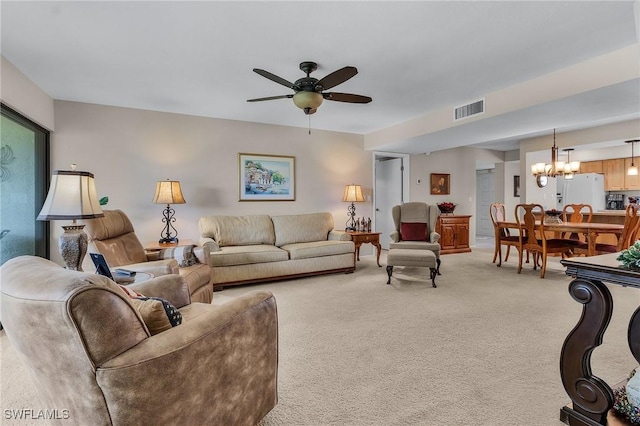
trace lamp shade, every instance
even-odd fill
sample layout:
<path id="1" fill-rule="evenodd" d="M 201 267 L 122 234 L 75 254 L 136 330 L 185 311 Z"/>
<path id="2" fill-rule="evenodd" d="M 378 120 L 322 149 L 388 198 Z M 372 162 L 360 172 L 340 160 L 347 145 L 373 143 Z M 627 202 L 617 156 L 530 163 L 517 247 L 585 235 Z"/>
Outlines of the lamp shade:
<path id="1" fill-rule="evenodd" d="M 104 216 L 96 192 L 94 176 L 92 173 L 81 171 L 66 171 L 58 170 L 53 172 L 51 183 L 45 202 L 36 220 L 41 220 L 90 219 Z"/>
<path id="2" fill-rule="evenodd" d="M 166 181 L 157 181 L 155 193 L 153 200 L 153 203 L 160 204 L 182 204 L 186 203 L 181 190 L 180 182 L 178 181 L 164 180 Z"/>
<path id="3" fill-rule="evenodd" d="M 361 185 L 350 184 L 352 185 L 346 185 L 342 201 L 345 202 L 364 202 L 365 200 L 362 191 Z"/>

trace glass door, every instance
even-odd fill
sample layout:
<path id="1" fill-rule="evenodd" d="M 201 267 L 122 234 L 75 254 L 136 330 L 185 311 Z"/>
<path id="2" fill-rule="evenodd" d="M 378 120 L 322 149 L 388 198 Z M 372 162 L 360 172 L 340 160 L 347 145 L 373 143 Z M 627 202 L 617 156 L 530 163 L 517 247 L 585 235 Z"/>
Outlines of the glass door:
<path id="1" fill-rule="evenodd" d="M 49 258 L 49 222 L 35 221 L 44 202 L 50 179 L 49 164 L 49 132 L 3 104 L 0 107 L 0 265 L 12 258 L 22 255 L 33 255 Z"/>

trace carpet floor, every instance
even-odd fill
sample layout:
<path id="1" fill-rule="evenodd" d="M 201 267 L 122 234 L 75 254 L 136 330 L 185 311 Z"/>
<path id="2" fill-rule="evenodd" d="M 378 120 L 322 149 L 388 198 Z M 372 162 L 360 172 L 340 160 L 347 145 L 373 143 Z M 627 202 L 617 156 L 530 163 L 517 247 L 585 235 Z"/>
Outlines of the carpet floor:
<path id="1" fill-rule="evenodd" d="M 559 374 L 559 360 L 562 343 L 581 315 L 582 306 L 573 300 L 567 292 L 569 281 L 558 258 L 550 258 L 545 280 L 528 264 L 520 275 L 516 274 L 517 258 L 512 258 L 500 268 L 491 263 L 492 249 L 481 247 L 470 253 L 443 256 L 438 288 L 432 288 L 425 269 L 395 267 L 392 285 L 386 285 L 385 254 L 381 257 L 382 268 L 377 267 L 374 256 L 363 256 L 354 274 L 339 274 L 232 288 L 214 294 L 215 305 L 257 288 L 271 290 L 277 299 L 279 323 L 279 403 L 260 425 L 562 425 L 558 418 L 560 408 L 568 402 Z M 614 314 L 601 346 L 592 353 L 592 368 L 594 373 L 612 385 L 623 379 L 638 364 L 629 351 L 626 339 L 629 317 L 640 304 L 640 293 L 637 289 L 610 286 L 614 301 Z M 3 418 L 4 409 L 27 408 L 42 409 L 24 368 L 4 333 L 0 331 L 0 405 L 3 424 L 30 424 Z"/>

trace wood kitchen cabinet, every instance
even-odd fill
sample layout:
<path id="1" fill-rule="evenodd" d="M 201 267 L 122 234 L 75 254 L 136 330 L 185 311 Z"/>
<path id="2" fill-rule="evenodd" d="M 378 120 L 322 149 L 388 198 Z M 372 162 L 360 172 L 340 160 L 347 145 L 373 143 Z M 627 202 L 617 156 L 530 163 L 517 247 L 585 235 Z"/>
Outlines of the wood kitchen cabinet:
<path id="1" fill-rule="evenodd" d="M 627 176 L 626 171 L 630 167 L 632 162 L 630 158 L 625 158 L 624 171 L 625 186 L 624 190 L 640 190 L 640 175 L 632 176 Z M 639 165 L 637 159 L 635 159 L 634 163 L 636 167 Z"/>
<path id="2" fill-rule="evenodd" d="M 614 190 L 625 190 L 625 161 L 624 157 L 619 159 L 602 160 L 605 185 L 605 190 L 609 191 Z"/>
<path id="3" fill-rule="evenodd" d="M 596 161 L 581 162 L 580 164 L 580 173 L 603 173 L 603 161 L 601 160 Z"/>
<path id="4" fill-rule="evenodd" d="M 436 230 L 440 235 L 441 254 L 457 253 L 470 252 L 469 241 L 469 229 L 470 215 L 440 215 L 436 223 Z"/>

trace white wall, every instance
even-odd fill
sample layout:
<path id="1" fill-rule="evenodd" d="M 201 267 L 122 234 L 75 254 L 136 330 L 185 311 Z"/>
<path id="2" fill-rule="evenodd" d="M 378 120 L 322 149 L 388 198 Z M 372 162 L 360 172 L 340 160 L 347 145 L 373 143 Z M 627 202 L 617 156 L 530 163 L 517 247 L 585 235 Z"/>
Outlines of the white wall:
<path id="1" fill-rule="evenodd" d="M 0 99 L 7 105 L 41 126 L 49 130 L 54 130 L 54 106 L 53 99 L 31 81 L 10 62 L 2 56 L 0 56 Z"/>
<path id="2" fill-rule="evenodd" d="M 122 208 L 130 217 L 142 242 L 157 240 L 163 227 L 161 222 L 163 206 L 152 204 L 156 180 L 180 180 L 187 204 L 173 206 L 176 211 L 176 226 L 180 238 L 199 239 L 198 220 L 203 215 L 288 214 L 328 211 L 333 213 L 336 229 L 344 229 L 348 204 L 341 201 L 345 185 L 354 182 L 362 185 L 368 202 L 357 205 L 358 215 L 373 216 L 371 200 L 372 188 L 371 152 L 363 151 L 363 137 L 359 135 L 313 130 L 310 136 L 306 129 L 191 116 L 63 101 L 55 101 L 56 130 L 52 138 L 52 169 L 68 169 L 71 163 L 76 163 L 79 169 L 94 173 L 99 197 L 109 196 L 108 209 Z M 273 202 L 238 202 L 238 152 L 295 156 L 296 160 L 296 200 Z M 57 239 L 62 223 L 52 224 L 53 238 Z M 52 249 L 52 258 L 56 261 L 57 251 Z"/>
<path id="3" fill-rule="evenodd" d="M 455 210 L 456 214 L 475 216 L 476 204 L 476 174 L 475 163 L 478 156 L 483 154 L 481 149 L 462 147 L 453 149 L 434 152 L 428 155 L 422 154 L 411 156 L 410 164 L 411 175 L 410 196 L 411 201 L 421 201 L 430 204 L 435 204 L 447 201 L 458 204 Z M 430 173 L 439 173 L 450 174 L 450 195 L 430 195 Z M 470 221 L 470 245 L 475 247 L 476 233 L 475 219 L 473 216 Z M 421 184 L 417 185 L 417 179 L 421 180 Z"/>

